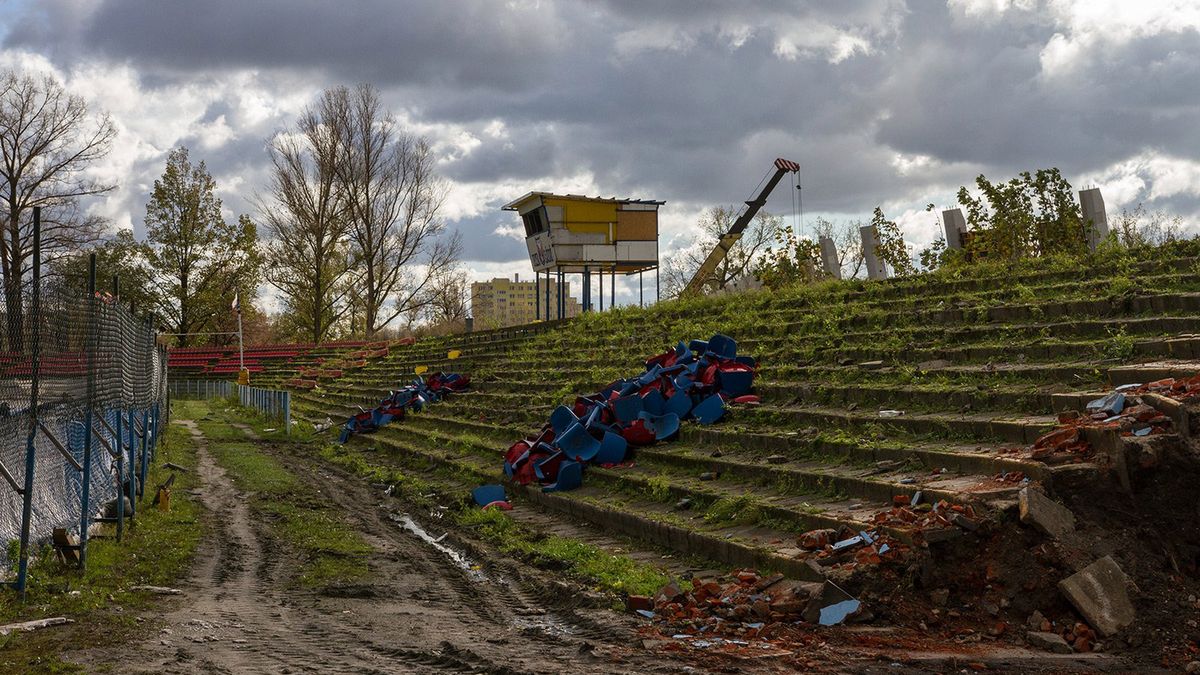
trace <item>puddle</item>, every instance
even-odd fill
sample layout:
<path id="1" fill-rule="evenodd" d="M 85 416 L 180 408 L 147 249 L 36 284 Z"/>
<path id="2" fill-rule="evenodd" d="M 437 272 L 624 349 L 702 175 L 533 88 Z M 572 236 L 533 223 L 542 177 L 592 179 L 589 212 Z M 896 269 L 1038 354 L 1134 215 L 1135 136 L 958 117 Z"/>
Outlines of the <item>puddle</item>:
<path id="1" fill-rule="evenodd" d="M 407 514 L 398 515 L 390 513 L 390 518 L 434 548 L 445 555 L 473 579 L 477 581 L 484 581 L 488 579 L 486 575 L 481 572 L 471 559 L 461 552 L 442 543 L 444 537 L 436 538 L 431 535 Z"/>
<path id="2" fill-rule="evenodd" d="M 443 543 L 444 536 L 434 537 L 407 514 L 390 513 L 388 517 L 432 547 L 447 556 L 453 563 L 466 572 L 473 581 L 497 583 L 512 587 L 512 581 L 502 578 L 493 580 L 483 573 L 471 559 L 463 553 Z M 513 618 L 513 625 L 522 629 L 530 629 L 551 635 L 568 635 L 577 632 L 573 625 L 552 612 L 519 614 Z"/>

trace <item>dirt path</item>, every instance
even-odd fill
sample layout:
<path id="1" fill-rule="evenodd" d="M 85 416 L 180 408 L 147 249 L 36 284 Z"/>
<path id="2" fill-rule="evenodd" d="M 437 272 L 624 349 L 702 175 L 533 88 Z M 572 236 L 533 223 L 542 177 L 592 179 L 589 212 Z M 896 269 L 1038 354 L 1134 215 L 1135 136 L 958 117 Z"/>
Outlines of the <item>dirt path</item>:
<path id="1" fill-rule="evenodd" d="M 149 619 L 161 625 L 159 632 L 141 643 L 115 650 L 99 649 L 80 655 L 86 663 L 115 665 L 120 672 L 213 673 L 397 673 L 462 672 L 485 673 L 611 673 L 680 672 L 681 664 L 667 663 L 630 648 L 631 620 L 607 610 L 590 608 L 586 594 L 503 560 L 474 560 L 436 530 L 429 534 L 414 518 L 398 510 L 398 504 L 356 478 L 302 457 L 282 457 L 290 469 L 319 488 L 321 496 L 340 506 L 375 551 L 370 560 L 371 583 L 338 590 L 336 598 L 288 590 L 289 554 L 273 547 L 248 500 L 216 462 L 201 431 L 192 420 L 175 420 L 197 438 L 201 501 L 211 524 L 179 608 Z"/>

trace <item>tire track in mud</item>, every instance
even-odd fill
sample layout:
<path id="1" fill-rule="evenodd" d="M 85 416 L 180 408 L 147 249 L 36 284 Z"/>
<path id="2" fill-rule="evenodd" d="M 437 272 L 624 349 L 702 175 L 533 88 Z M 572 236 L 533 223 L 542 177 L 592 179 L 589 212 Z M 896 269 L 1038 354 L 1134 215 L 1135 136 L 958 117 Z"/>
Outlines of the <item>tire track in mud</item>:
<path id="1" fill-rule="evenodd" d="M 598 643 L 627 648 L 633 624 L 605 610 L 595 612 L 614 620 L 600 621 L 580 611 L 582 605 L 576 588 L 538 574 L 509 559 L 492 557 L 449 529 L 444 536 L 446 542 L 476 563 L 475 569 L 453 562 L 447 555 L 404 528 L 401 519 L 407 515 L 417 527 L 433 529 L 438 522 L 436 517 L 420 518 L 395 510 L 400 505 L 379 486 L 372 486 L 353 474 L 313 458 L 288 455 L 284 458 L 293 466 L 306 463 L 313 475 L 338 487 L 328 490 L 328 498 L 358 522 L 361 531 L 411 555 L 415 543 L 416 553 L 405 562 L 423 574 L 434 574 L 433 584 L 439 591 L 446 589 L 462 608 L 464 618 L 475 618 L 503 632 L 503 641 L 527 645 L 520 653 L 541 652 L 550 657 L 555 653 L 578 664 L 580 655 L 590 652 Z M 423 667 L 435 662 L 461 668 L 462 654 L 470 654 L 472 667 L 490 672 L 513 672 L 514 659 L 502 659 L 503 667 L 482 663 L 477 651 L 511 651 L 497 648 L 494 635 L 486 635 L 484 645 L 477 650 L 444 640 L 439 650 L 406 650 L 384 649 L 409 661 L 421 658 Z M 622 672 L 626 669 L 613 663 L 597 670 L 580 663 L 581 672 Z M 645 672 L 659 669 L 647 663 L 628 672 Z M 562 662 L 556 659 L 547 672 L 560 672 Z M 449 647 L 455 647 L 454 658 L 448 658 Z"/>
<path id="2" fill-rule="evenodd" d="M 488 673 L 503 675 L 545 673 L 622 673 L 677 672 L 679 665 L 629 650 L 630 626 L 618 615 L 603 611 L 612 621 L 599 619 L 582 610 L 573 587 L 553 581 L 506 558 L 497 558 L 451 530 L 441 541 L 424 532 L 426 526 L 442 532 L 436 517 L 413 519 L 415 530 L 405 529 L 400 503 L 359 478 L 296 450 L 304 447 L 261 439 L 248 427 L 240 426 L 262 451 L 277 457 L 370 544 L 375 551 L 367 560 L 370 576 L 361 583 L 309 592 L 293 585 L 300 562 L 285 544 L 272 540 L 270 527 L 251 506 L 251 496 L 239 490 L 211 454 L 210 443 L 193 420 L 177 420 L 197 441 L 198 498 L 205 510 L 206 532 L 178 606 L 148 617 L 162 629 L 134 644 L 103 646 L 72 654 L 89 665 L 136 673 Z M 470 558 L 464 565 L 446 553 L 457 552 Z M 599 655 L 598 643 L 612 653 Z"/>

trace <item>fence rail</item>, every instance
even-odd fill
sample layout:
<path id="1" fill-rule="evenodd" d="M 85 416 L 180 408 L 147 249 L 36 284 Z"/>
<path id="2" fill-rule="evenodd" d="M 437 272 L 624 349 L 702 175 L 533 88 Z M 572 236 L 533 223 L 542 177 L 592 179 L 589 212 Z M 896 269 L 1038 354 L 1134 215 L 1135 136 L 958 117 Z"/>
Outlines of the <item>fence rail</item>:
<path id="1" fill-rule="evenodd" d="M 242 406 L 254 409 L 269 417 L 280 420 L 283 425 L 287 435 L 291 434 L 290 398 L 290 392 L 285 390 L 271 390 L 238 384 L 238 390 L 239 400 Z"/>

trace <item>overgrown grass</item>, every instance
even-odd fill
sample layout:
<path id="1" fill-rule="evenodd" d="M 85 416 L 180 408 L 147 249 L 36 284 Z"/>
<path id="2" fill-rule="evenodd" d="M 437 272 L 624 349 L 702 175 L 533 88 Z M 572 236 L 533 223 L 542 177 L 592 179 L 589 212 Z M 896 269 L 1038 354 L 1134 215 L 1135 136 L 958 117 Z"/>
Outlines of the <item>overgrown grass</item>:
<path id="1" fill-rule="evenodd" d="M 269 443 L 290 444 L 282 434 L 265 432 L 266 422 L 261 418 L 219 405 L 207 407 L 197 419 L 201 430 L 209 440 L 209 449 L 241 490 L 251 494 L 250 506 L 269 522 L 275 535 L 298 551 L 304 560 L 297 581 L 302 587 L 317 588 L 355 583 L 368 574 L 367 557 L 373 549 L 341 516 L 337 511 L 274 456 L 263 450 L 263 445 Z M 258 441 L 250 440 L 242 430 L 232 426 L 232 422 L 248 424 L 265 439 Z"/>
<path id="2" fill-rule="evenodd" d="M 448 510 L 445 515 L 458 525 L 469 528 L 486 541 L 505 553 L 519 557 L 538 565 L 560 570 L 577 579 L 611 592 L 652 593 L 668 581 L 666 573 L 656 567 L 614 554 L 577 540 L 536 532 L 500 511 L 483 511 L 475 507 L 460 505 Z M 390 484 L 393 492 L 415 506 L 429 507 L 440 490 L 438 484 L 393 466 L 386 466 L 371 462 L 357 449 L 340 445 L 326 444 L 318 448 L 319 455 L 326 460 L 370 480 Z"/>
<path id="3" fill-rule="evenodd" d="M 30 566 L 27 601 L 23 604 L 12 590 L 0 589 L 0 624 L 63 615 L 77 622 L 69 626 L 0 638 L 0 672 L 60 673 L 81 671 L 77 666 L 61 659 L 59 651 L 63 645 L 80 646 L 120 643 L 138 634 L 137 612 L 169 601 L 159 596 L 128 590 L 137 585 L 175 586 L 186 575 L 202 533 L 199 506 L 188 493 L 197 486 L 195 445 L 189 432 L 172 423 L 165 430 L 153 464 L 149 468 L 145 498 L 139 502 L 135 521 L 120 542 L 115 541 L 115 527 L 107 524 L 89 540 L 86 571 L 59 562 L 48 545 L 38 549 Z M 193 470 L 177 474 L 170 500 L 170 511 L 162 512 L 151 505 L 156 486 L 165 481 L 171 472 L 161 466 L 167 461 Z"/>

